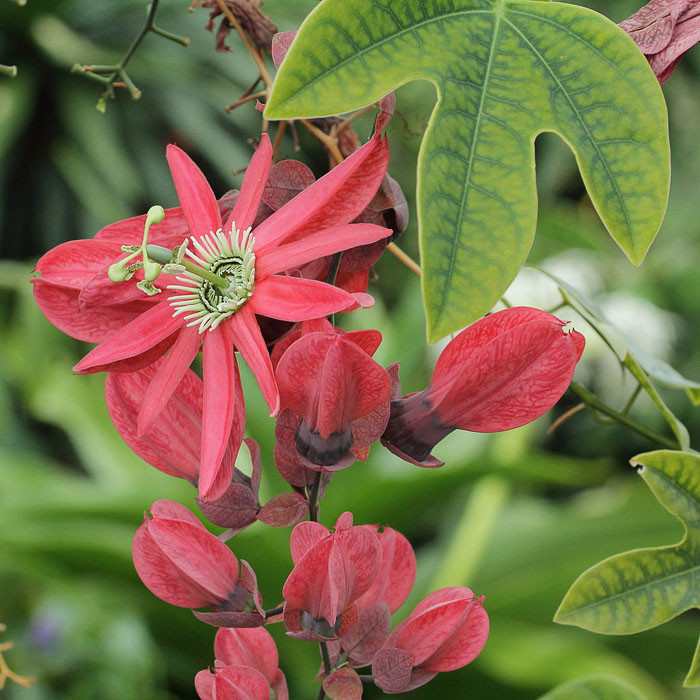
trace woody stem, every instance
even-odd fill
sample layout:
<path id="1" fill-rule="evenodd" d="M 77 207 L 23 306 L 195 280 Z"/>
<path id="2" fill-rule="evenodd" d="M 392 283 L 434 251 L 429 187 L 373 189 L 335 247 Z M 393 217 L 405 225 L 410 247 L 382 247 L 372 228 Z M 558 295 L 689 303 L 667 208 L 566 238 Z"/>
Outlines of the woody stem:
<path id="1" fill-rule="evenodd" d="M 218 7 L 225 16 L 229 23 L 236 31 L 239 35 L 245 46 L 255 63 L 266 86 L 266 89 L 269 90 L 273 84 L 264 61 L 251 43 L 248 37 L 234 15 L 230 8 L 226 5 L 225 0 L 216 0 Z"/>
<path id="2" fill-rule="evenodd" d="M 324 669 L 324 676 L 327 676 L 331 673 L 332 669 L 328 647 L 326 642 L 319 642 L 320 646 Z M 319 691 L 318 700 L 322 700 L 325 696 L 325 692 L 322 686 Z"/>
<path id="3" fill-rule="evenodd" d="M 322 475 L 322 471 L 317 471 L 315 474 L 314 481 L 308 501 L 309 511 L 309 519 L 314 522 L 318 522 L 318 514 L 319 498 Z"/>

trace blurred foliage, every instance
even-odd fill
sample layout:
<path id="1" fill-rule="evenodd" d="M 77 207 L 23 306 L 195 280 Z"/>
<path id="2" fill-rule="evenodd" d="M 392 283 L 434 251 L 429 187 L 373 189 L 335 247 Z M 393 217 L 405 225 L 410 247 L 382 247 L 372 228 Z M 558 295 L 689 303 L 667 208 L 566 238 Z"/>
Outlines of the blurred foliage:
<path id="1" fill-rule="evenodd" d="M 167 142 L 177 142 L 192 154 L 220 193 L 241 182 L 231 173 L 247 163 L 261 117 L 250 104 L 228 115 L 223 111 L 253 80 L 255 67 L 243 49 L 216 55 L 204 10 L 188 15 L 185 3 L 162 2 L 158 25 L 192 39 L 188 49 L 149 35 L 130 64 L 130 74 L 144 94 L 138 103 L 121 91 L 102 116 L 95 108 L 101 87 L 69 73 L 71 64 L 117 61 L 144 20 L 144 2 L 48 0 L 20 5 L 0 0 L 0 64 L 18 64 L 18 78 L 0 78 L 0 257 L 0 500 L 0 617 L 16 647 L 6 655 L 14 671 L 40 678 L 30 690 L 8 685 L 4 695 L 12 700 L 194 698 L 193 675 L 213 661 L 213 631 L 186 611 L 159 602 L 140 584 L 131 564 L 131 539 L 145 511 L 156 498 L 171 498 L 194 508 L 194 489 L 147 466 L 127 449 L 113 428 L 104 407 L 101 375 L 73 376 L 69 369 L 87 348 L 55 331 L 35 307 L 27 280 L 36 257 L 63 240 L 90 236 L 102 225 L 146 210 L 151 204 L 175 205 L 176 197 L 163 155 Z M 662 627 L 633 636 L 605 637 L 552 624 L 552 616 L 570 585 L 585 568 L 616 552 L 679 540 L 683 528 L 656 500 L 626 462 L 633 454 L 658 447 L 620 426 L 601 426 L 580 412 L 547 437 L 550 416 L 517 431 L 491 436 L 455 432 L 436 451 L 448 464 L 438 471 L 413 468 L 376 446 L 368 462 L 337 474 L 323 502 L 322 521 L 330 523 L 344 510 L 353 510 L 356 522 L 383 522 L 405 533 L 417 549 L 419 574 L 412 597 L 395 616 L 397 621 L 426 593 L 444 584 L 467 585 L 485 596 L 493 631 L 484 652 L 470 667 L 440 677 L 406 697 L 535 698 L 561 684 L 595 674 L 615 675 L 650 699 L 694 697 L 681 687 L 697 640 L 697 615 L 689 612 Z M 665 88 L 672 123 L 673 177 L 669 214 L 643 267 L 634 268 L 608 238 L 583 191 L 571 152 L 555 137 L 544 135 L 537 140 L 540 223 L 530 259 L 585 290 L 649 353 L 666 360 L 687 377 L 700 378 L 700 352 L 692 337 L 700 322 L 697 277 L 698 248 L 697 183 L 700 179 L 700 54 L 690 51 Z M 388 254 L 376 265 L 375 308 L 342 319 L 347 327 L 377 327 L 385 337 L 377 359 L 384 364 L 400 359 L 405 393 L 424 388 L 438 348 L 426 348 L 418 281 Z M 416 150 L 434 98 L 431 86 L 415 82 L 398 91 L 398 111 L 389 128 L 393 174 L 400 182 L 413 209 Z M 267 607 L 277 605 L 290 564 L 287 532 L 256 524 L 231 541 L 235 553 L 255 566 Z M 243 366 L 249 434 L 261 443 L 264 459 L 261 501 L 285 489 L 272 463 L 273 426 L 248 370 Z M 615 357 L 590 334 L 579 380 L 616 405 L 623 405 L 626 392 Z M 310 681 L 320 666 L 317 646 L 288 639 L 276 625 L 274 633 L 294 698 L 316 697 Z M 282 30 L 295 29 L 315 0 L 268 0 L 265 9 Z M 326 155 L 312 138 L 301 132 L 301 154 L 286 135 L 281 156 L 303 158 L 320 174 L 326 166 Z M 511 303 L 557 303 L 537 280 L 525 274 L 507 295 Z M 699 420 L 683 391 L 663 390 L 664 401 L 697 437 Z M 667 428 L 651 402 L 638 401 L 632 415 L 659 432 Z M 640 2 L 587 3 L 619 22 Z M 413 224 L 398 243 L 417 256 Z M 365 139 L 372 125 L 369 117 L 358 120 L 358 133 Z M 558 410 L 559 415 L 577 401 L 567 395 Z"/>

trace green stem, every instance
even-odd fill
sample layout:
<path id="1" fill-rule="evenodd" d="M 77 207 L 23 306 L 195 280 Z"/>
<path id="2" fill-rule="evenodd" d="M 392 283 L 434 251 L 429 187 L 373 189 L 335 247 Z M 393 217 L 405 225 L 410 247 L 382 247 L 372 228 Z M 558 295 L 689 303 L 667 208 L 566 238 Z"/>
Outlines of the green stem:
<path id="1" fill-rule="evenodd" d="M 642 389 L 642 385 L 638 383 L 635 389 L 627 403 L 621 412 L 623 415 L 627 415 L 635 401 Z"/>
<path id="2" fill-rule="evenodd" d="M 190 40 L 189 38 L 180 36 L 162 29 L 154 24 L 149 28 L 153 33 L 180 44 L 185 47 L 189 46 Z"/>
<path id="3" fill-rule="evenodd" d="M 576 381 L 570 383 L 569 389 L 579 397 L 588 407 L 613 418 L 617 423 L 621 424 L 650 439 L 670 449 L 678 449 L 678 444 L 674 441 L 638 423 L 622 413 L 612 408 L 603 402 L 591 392 Z"/>
<path id="4" fill-rule="evenodd" d="M 124 69 L 147 33 L 150 31 L 153 25 L 158 6 L 159 0 L 152 0 L 148 13 L 146 21 L 139 33 L 133 41 L 131 45 L 117 66 L 118 69 Z"/>
<path id="5" fill-rule="evenodd" d="M 0 64 L 0 74 L 4 75 L 8 77 L 16 77 L 17 73 L 17 69 L 16 65 L 9 66 Z"/>

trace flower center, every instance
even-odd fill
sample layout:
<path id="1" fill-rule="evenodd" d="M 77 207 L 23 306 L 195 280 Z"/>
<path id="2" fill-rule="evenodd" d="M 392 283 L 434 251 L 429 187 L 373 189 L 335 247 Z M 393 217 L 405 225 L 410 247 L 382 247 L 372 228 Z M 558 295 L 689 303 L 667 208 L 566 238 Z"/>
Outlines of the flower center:
<path id="1" fill-rule="evenodd" d="M 182 276 L 176 277 L 183 285 L 169 285 L 169 289 L 178 290 L 186 293 L 170 297 L 170 302 L 175 310 L 173 317 L 184 313 L 188 326 L 199 325 L 199 333 L 216 328 L 221 322 L 235 314 L 252 296 L 255 282 L 255 256 L 253 249 L 255 240 L 249 228 L 241 233 L 233 225 L 229 236 L 225 235 L 221 229 L 199 238 L 189 238 L 197 252 L 186 249 L 184 254 L 197 264 L 194 265 L 178 255 L 186 269 Z"/>

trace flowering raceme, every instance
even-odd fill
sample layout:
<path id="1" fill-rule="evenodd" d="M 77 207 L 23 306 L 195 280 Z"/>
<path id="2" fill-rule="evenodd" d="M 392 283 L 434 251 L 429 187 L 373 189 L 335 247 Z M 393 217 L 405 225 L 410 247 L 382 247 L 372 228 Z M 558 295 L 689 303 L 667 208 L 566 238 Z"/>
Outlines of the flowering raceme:
<path id="1" fill-rule="evenodd" d="M 229 445 L 232 426 L 241 422 L 242 405 L 237 401 L 239 381 L 233 350 L 239 351 L 254 373 L 273 416 L 279 411 L 279 395 L 268 351 L 255 315 L 294 322 L 321 317 L 359 304 L 371 304 L 371 296 L 350 293 L 319 281 L 289 276 L 283 273 L 315 259 L 387 237 L 391 230 L 372 224 L 348 224 L 371 200 L 385 175 L 388 158 L 387 142 L 378 134 L 345 161 L 251 230 L 272 161 L 272 147 L 265 133 L 248 169 L 235 204 L 226 220 L 203 174 L 184 152 L 171 145 L 166 153 L 190 236 L 173 251 L 145 243 L 126 258 L 110 265 L 110 275 L 126 280 L 124 284 L 112 284 L 103 273 L 98 285 L 103 295 L 109 290 L 120 299 L 128 300 L 127 315 L 122 305 L 113 304 L 100 332 L 89 337 L 103 341 L 76 365 L 75 372 L 86 373 L 107 370 L 123 372 L 141 369 L 169 352 L 150 382 L 138 414 L 137 431 L 143 436 L 161 413 L 201 347 L 203 355 L 203 391 L 199 486 L 201 497 L 216 500 L 227 486 L 217 475 Z M 58 248 L 50 258 L 53 282 L 63 275 L 82 281 L 71 269 L 82 264 L 72 249 L 64 255 Z M 109 256 L 94 246 L 81 248 L 81 255 L 100 258 L 90 269 L 103 268 Z M 54 306 L 42 306 L 59 327 L 68 325 Z M 128 234 L 124 239 L 133 242 L 135 219 L 118 226 Z M 145 278 L 135 285 L 131 279 L 132 267 L 142 266 Z M 157 237 L 157 224 L 153 242 L 172 246 L 171 229 L 167 241 Z M 170 284 L 157 286 L 160 270 Z M 140 252 L 144 263 L 129 263 Z M 46 284 L 40 280 L 34 287 L 46 292 Z M 43 274 L 47 260 L 36 268 Z M 146 219 L 146 235 L 152 222 Z"/>
<path id="2" fill-rule="evenodd" d="M 566 331 L 565 323 L 548 313 L 530 307 L 514 307 L 490 315 L 481 319 L 458 334 L 441 353 L 428 388 L 420 392 L 392 400 L 390 418 L 382 439 L 384 445 L 406 461 L 426 467 L 436 467 L 443 464 L 429 453 L 439 441 L 456 429 L 478 432 L 496 432 L 516 428 L 535 420 L 551 408 L 566 391 L 585 344 L 583 336 L 574 330 Z"/>

